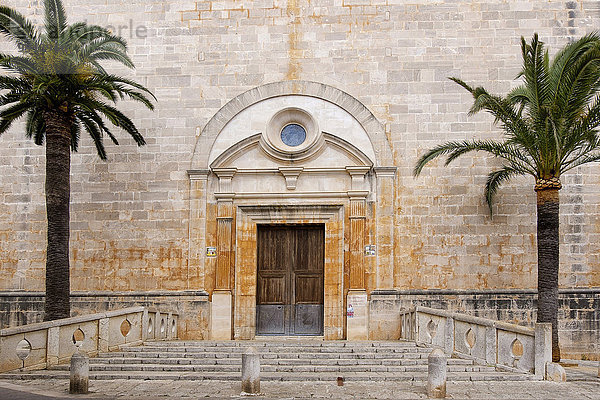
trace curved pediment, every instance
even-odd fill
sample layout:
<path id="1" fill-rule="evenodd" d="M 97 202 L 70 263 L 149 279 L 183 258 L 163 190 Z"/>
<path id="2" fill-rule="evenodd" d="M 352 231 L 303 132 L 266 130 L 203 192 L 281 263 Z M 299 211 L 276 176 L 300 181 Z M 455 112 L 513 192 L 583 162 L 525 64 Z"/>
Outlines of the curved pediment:
<path id="1" fill-rule="evenodd" d="M 220 154 L 210 165 L 211 169 L 224 168 L 250 169 L 254 170 L 275 169 L 281 166 L 289 167 L 294 166 L 301 166 L 305 168 L 336 169 L 354 166 L 365 166 L 370 167 L 374 164 L 367 155 L 348 142 L 334 135 L 322 133 L 323 143 L 318 150 L 306 158 L 299 160 L 296 154 L 290 153 L 273 154 L 262 138 L 262 134 L 256 134 L 235 144 Z"/>

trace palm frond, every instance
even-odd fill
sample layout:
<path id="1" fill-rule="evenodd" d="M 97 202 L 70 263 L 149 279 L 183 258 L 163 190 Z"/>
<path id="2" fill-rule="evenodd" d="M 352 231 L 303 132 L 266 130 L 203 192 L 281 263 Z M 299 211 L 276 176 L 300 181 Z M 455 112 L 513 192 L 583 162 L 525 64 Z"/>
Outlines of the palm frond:
<path id="1" fill-rule="evenodd" d="M 470 116 L 483 110 L 488 112 L 495 118 L 495 122 L 501 122 L 506 129 L 507 133 L 513 136 L 519 136 L 529 131 L 528 127 L 515 111 L 512 104 L 508 99 L 504 99 L 498 96 L 491 95 L 482 87 L 473 88 L 458 78 L 450 77 L 449 79 L 457 83 L 471 93 L 474 99 L 473 105 L 469 111 Z"/>
<path id="2" fill-rule="evenodd" d="M 18 74 L 25 76 L 38 74 L 39 72 L 35 63 L 32 59 L 28 57 L 16 56 L 10 56 L 0 55 L 0 67 L 1 67 L 10 72 Z"/>
<path id="3" fill-rule="evenodd" d="M 585 36 L 574 42 L 567 45 L 558 52 L 554 58 L 550 66 L 550 86 L 553 92 L 553 105 L 559 109 L 563 109 L 567 103 L 569 98 L 568 90 L 572 83 L 573 76 L 572 67 L 574 62 L 584 53 L 590 48 L 596 46 L 600 38 L 596 33 L 592 33 Z"/>
<path id="4" fill-rule="evenodd" d="M 573 160 L 573 162 L 569 164 L 565 163 L 566 165 L 565 170 L 564 168 L 563 173 L 575 168 L 584 164 L 600 161 L 600 153 L 596 152 L 596 153 L 587 154 L 579 157 L 579 158 Z"/>
<path id="5" fill-rule="evenodd" d="M 448 142 L 433 148 L 422 156 L 417 163 L 413 171 L 414 176 L 418 176 L 426 164 L 436 158 L 445 155 L 449 155 L 445 162 L 445 167 L 464 154 L 475 151 L 483 151 L 503 159 L 510 164 L 513 169 L 518 169 L 535 176 L 535 166 L 532 160 L 531 160 L 515 146 L 506 142 L 502 142 L 471 140 L 473 141 Z"/>
<path id="6" fill-rule="evenodd" d="M 44 4 L 45 12 L 45 23 L 46 35 L 53 40 L 60 42 L 61 33 L 67 28 L 67 17 L 61 0 L 45 0 Z"/>
<path id="7" fill-rule="evenodd" d="M 78 151 L 78 147 L 81 129 L 81 125 L 77 119 L 75 119 L 71 126 L 71 147 L 72 151 L 76 152 Z"/>
<path id="8" fill-rule="evenodd" d="M 125 40 L 102 27 L 79 22 L 69 26 L 62 0 L 44 0 L 45 12 L 45 34 L 38 34 L 33 25 L 19 13 L 7 7 L 0 6 L 0 31 L 17 44 L 24 54 L 17 56 L 0 53 L 0 67 L 9 74 L 0 76 L 0 126 L 5 132 L 13 121 L 26 115 L 25 134 L 37 144 L 43 144 L 45 140 L 45 110 L 62 109 L 73 122 L 71 128 L 71 149 L 77 151 L 81 129 L 86 130 L 93 138 L 100 158 L 107 159 L 102 136 L 107 135 L 116 145 L 118 140 L 107 125 L 109 121 L 132 136 L 139 146 L 146 142 L 132 120 L 116 108 L 106 102 L 115 103 L 127 99 L 142 103 L 149 109 L 153 109 L 156 98 L 147 88 L 131 80 L 108 74 L 102 65 L 102 61 L 116 61 L 133 69 L 133 63 L 127 53 L 127 44 Z"/>
<path id="9" fill-rule="evenodd" d="M 103 160 L 107 160 L 106 152 L 103 144 L 102 133 L 101 129 L 95 121 L 86 113 L 77 113 L 77 118 L 82 124 L 84 129 L 89 133 L 92 138 L 97 151 L 98 156 Z"/>
<path id="10" fill-rule="evenodd" d="M 26 121 L 26 134 L 28 138 L 33 138 L 36 145 L 41 145 L 44 143 L 45 135 L 45 125 L 40 108 L 33 108 L 29 110 Z"/>
<path id="11" fill-rule="evenodd" d="M 31 108 L 33 104 L 26 102 L 18 102 L 7 107 L 1 110 L 0 111 L 0 118 L 14 121 L 20 118 L 27 113 L 30 108 Z"/>
<path id="12" fill-rule="evenodd" d="M 548 103 L 548 99 L 550 92 L 549 83 L 547 58 L 543 43 L 539 39 L 537 34 L 535 34 L 529 45 L 522 36 L 521 41 L 521 46 L 523 61 L 523 68 L 521 74 L 525 81 L 525 85 L 530 93 L 529 100 L 526 104 L 526 107 L 529 108 L 529 113 L 532 118 L 536 120 L 541 108 Z"/>
<path id="13" fill-rule="evenodd" d="M 124 49 L 120 46 L 112 42 L 107 42 L 96 48 L 84 48 L 81 55 L 83 60 L 110 60 L 118 62 L 128 67 L 133 69 L 134 65 L 132 61 L 129 57 Z"/>
<path id="14" fill-rule="evenodd" d="M 25 79 L 21 77 L 17 77 L 4 75 L 0 75 L 0 90 L 24 91 L 29 90 L 31 87 L 30 83 Z"/>
<path id="15" fill-rule="evenodd" d="M 485 194 L 486 202 L 489 208 L 490 214 L 492 214 L 492 210 L 493 200 L 500 186 L 515 176 L 523 175 L 527 172 L 517 169 L 513 168 L 509 166 L 503 166 L 503 168 L 499 170 L 494 171 L 489 174 L 486 181 L 485 190 Z"/>
<path id="16" fill-rule="evenodd" d="M 130 118 L 114 107 L 104 103 L 94 100 L 90 101 L 95 104 L 95 110 L 101 113 L 105 117 L 114 125 L 121 128 L 131 135 L 135 142 L 140 146 L 145 144 L 145 141 L 143 137 L 139 132 L 137 128 Z"/>
<path id="17" fill-rule="evenodd" d="M 27 53 L 35 51 L 38 47 L 38 34 L 33 24 L 20 13 L 13 9 L 5 6 L 0 6 L 0 33 L 2 33 L 10 40 L 17 44 L 20 50 Z"/>

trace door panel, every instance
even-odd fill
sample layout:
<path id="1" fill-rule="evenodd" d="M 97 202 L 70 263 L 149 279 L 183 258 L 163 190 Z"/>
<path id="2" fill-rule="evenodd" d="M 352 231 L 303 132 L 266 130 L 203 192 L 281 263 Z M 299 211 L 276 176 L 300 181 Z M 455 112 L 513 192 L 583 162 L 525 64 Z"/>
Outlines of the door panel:
<path id="1" fill-rule="evenodd" d="M 295 283 L 295 304 L 323 304 L 323 279 L 322 275 L 317 275 L 305 276 L 296 274 Z"/>
<path id="2" fill-rule="evenodd" d="M 257 334 L 275 334 L 296 335 L 301 334 L 320 335 L 323 331 L 323 309 L 324 225 L 258 225 L 257 230 Z"/>
<path id="3" fill-rule="evenodd" d="M 261 328 L 258 330 L 260 334 L 277 334 L 282 335 L 286 334 L 285 319 L 285 310 L 286 306 L 282 305 L 259 305 L 257 309 L 258 322 L 257 326 Z"/>
<path id="4" fill-rule="evenodd" d="M 263 274 L 262 278 L 258 282 L 258 295 L 261 300 L 261 304 L 278 304 L 282 305 L 286 304 L 285 275 L 279 276 L 270 276 Z"/>
<path id="5" fill-rule="evenodd" d="M 296 304 L 295 307 L 294 330 L 294 334 L 317 335 L 322 334 L 323 330 L 323 304 Z"/>

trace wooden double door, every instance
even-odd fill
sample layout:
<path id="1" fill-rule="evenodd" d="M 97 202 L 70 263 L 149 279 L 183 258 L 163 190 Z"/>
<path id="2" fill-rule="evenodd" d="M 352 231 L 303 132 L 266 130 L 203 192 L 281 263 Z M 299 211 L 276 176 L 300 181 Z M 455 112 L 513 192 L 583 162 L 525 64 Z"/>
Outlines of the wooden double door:
<path id="1" fill-rule="evenodd" d="M 322 335 L 324 311 L 323 305 L 324 293 L 324 225 L 257 225 L 257 335 Z"/>

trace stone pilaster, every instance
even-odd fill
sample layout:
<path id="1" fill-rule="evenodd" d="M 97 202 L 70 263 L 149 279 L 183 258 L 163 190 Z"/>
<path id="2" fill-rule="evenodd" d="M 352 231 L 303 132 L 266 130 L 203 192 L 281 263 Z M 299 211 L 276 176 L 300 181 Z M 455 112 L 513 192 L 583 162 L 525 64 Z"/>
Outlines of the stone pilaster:
<path id="1" fill-rule="evenodd" d="M 212 294 L 211 313 L 211 338 L 219 340 L 230 340 L 232 336 L 232 283 L 231 275 L 234 258 L 234 242 L 233 235 L 234 213 L 232 181 L 236 169 L 216 169 L 212 171 L 219 177 L 219 192 L 215 194 L 217 201 L 217 262 L 215 278 L 215 289 Z"/>
<path id="2" fill-rule="evenodd" d="M 366 173 L 370 171 L 370 167 L 346 167 L 347 172 L 350 174 L 352 180 L 351 185 L 352 190 L 348 191 L 350 200 L 349 204 L 350 236 L 349 244 L 350 262 L 350 289 L 365 289 L 365 272 L 364 253 L 365 237 L 366 215 L 366 198 L 369 193 L 368 188 L 368 184 L 365 179 Z"/>
<path id="3" fill-rule="evenodd" d="M 190 201 L 189 253 L 187 277 L 187 289 L 205 289 L 206 267 L 204 250 L 206 246 L 206 196 L 209 170 L 188 170 L 187 172 L 190 182 Z"/>
<path id="4" fill-rule="evenodd" d="M 377 251 L 376 255 L 377 269 L 377 289 L 389 289 L 393 288 L 394 278 L 394 221 L 395 209 L 394 205 L 395 177 L 397 167 L 375 167 L 376 185 L 377 191 L 375 221 L 376 231 L 376 241 Z"/>
<path id="5" fill-rule="evenodd" d="M 347 295 L 347 330 L 346 335 L 348 340 L 368 340 L 368 322 L 369 318 L 367 296 L 365 285 L 365 258 L 366 199 L 369 192 L 365 176 L 369 171 L 371 167 L 347 167 L 346 169 L 352 179 L 352 190 L 348 192 L 350 200 L 349 205 L 350 237 L 349 241 L 350 271 L 349 291 Z"/>

